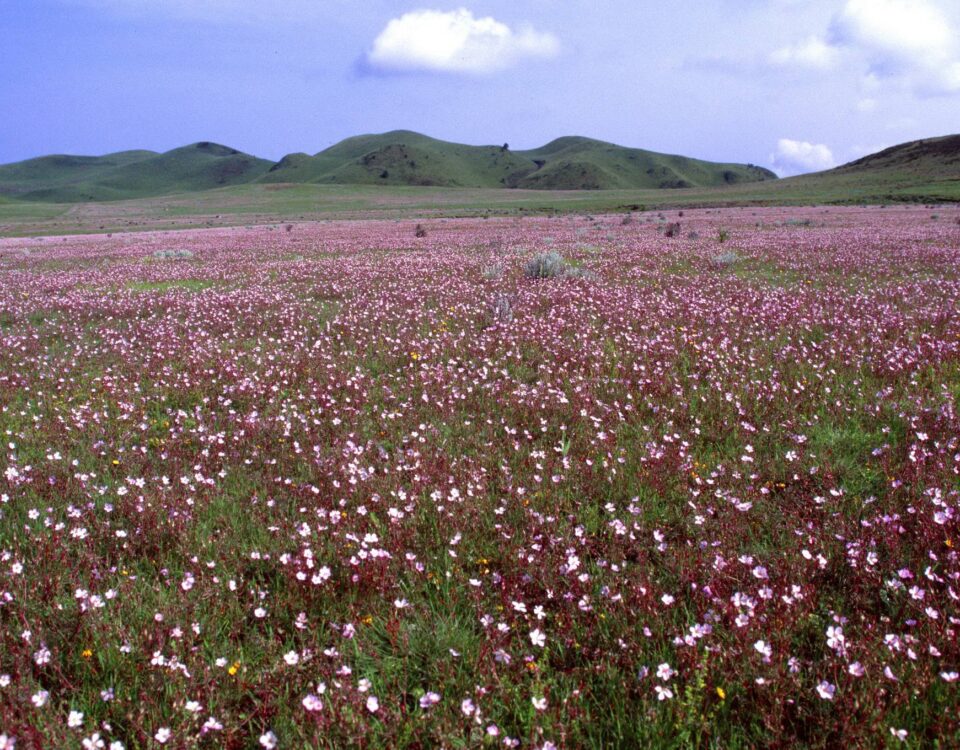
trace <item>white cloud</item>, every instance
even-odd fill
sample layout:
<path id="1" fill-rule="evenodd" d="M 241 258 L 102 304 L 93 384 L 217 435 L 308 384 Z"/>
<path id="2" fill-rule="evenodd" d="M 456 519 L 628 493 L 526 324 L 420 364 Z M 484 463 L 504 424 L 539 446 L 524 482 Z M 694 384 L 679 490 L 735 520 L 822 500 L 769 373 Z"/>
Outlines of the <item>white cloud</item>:
<path id="1" fill-rule="evenodd" d="M 374 41 L 365 61 L 373 68 L 392 71 L 433 71 L 482 74 L 511 67 L 525 58 L 547 58 L 555 56 L 559 50 L 559 42 L 552 34 L 538 32 L 526 26 L 515 31 L 505 24 L 491 17 L 476 18 L 469 10 L 463 8 L 453 11 L 420 10 L 407 13 L 390 21 Z"/>
<path id="2" fill-rule="evenodd" d="M 896 81 L 922 95 L 937 95 L 960 93 L 960 53 L 958 49 L 957 36 L 950 19 L 933 0 L 847 0 L 843 7 L 834 17 L 825 34 L 811 37 L 801 43 L 776 50 L 769 57 L 770 64 L 828 70 L 843 60 L 862 66 L 864 88 L 875 91 L 886 81 Z"/>
<path id="3" fill-rule="evenodd" d="M 778 141 L 777 150 L 771 157 L 775 170 L 785 176 L 828 169 L 837 165 L 834 156 L 829 146 L 821 144 L 813 144 L 808 142 L 783 138 Z"/>
<path id="4" fill-rule="evenodd" d="M 814 36 L 799 44 L 783 47 L 770 54 L 769 60 L 773 65 L 788 66 L 796 66 L 824 70 L 828 70 L 836 67 L 840 56 L 839 50 L 818 37 Z"/>
<path id="5" fill-rule="evenodd" d="M 848 0 L 844 8 L 834 19 L 830 29 L 831 42 L 841 46 L 856 46 L 871 54 L 877 66 L 881 71 L 912 67 L 917 64 L 926 65 L 938 64 L 951 60 L 955 51 L 952 32 L 946 16 L 934 5 L 926 0 Z"/>

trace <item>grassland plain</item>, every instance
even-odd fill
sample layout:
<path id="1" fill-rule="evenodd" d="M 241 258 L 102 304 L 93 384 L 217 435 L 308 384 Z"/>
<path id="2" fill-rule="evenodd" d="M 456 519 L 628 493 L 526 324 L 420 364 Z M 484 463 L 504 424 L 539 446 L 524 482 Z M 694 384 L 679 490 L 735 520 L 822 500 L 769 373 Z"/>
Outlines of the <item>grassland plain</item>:
<path id="1" fill-rule="evenodd" d="M 669 190 L 520 190 L 294 184 L 248 185 L 139 200 L 68 204 L 17 202 L 0 203 L 0 237 L 127 232 L 258 225 L 353 219 L 468 218 L 513 217 L 603 213 L 647 214 L 638 218 L 656 220 L 657 211 L 708 207 L 748 209 L 789 205 L 810 207 L 806 215 L 815 215 L 817 206 L 854 204 L 927 205 L 930 215 L 943 213 L 942 206 L 960 203 L 960 180 L 947 180 L 919 183 L 908 177 L 901 179 L 889 175 L 881 179 L 846 175 L 822 181 L 797 178 L 724 188 Z"/>
<path id="2" fill-rule="evenodd" d="M 0 736 L 22 748 L 581 747 L 955 747 L 959 744 L 960 508 L 960 211 L 895 208 L 692 209 L 668 214 L 425 220 L 362 221 L 0 240 Z M 531 257 L 550 251 L 561 255 L 577 273 L 536 280 L 523 273 Z"/>

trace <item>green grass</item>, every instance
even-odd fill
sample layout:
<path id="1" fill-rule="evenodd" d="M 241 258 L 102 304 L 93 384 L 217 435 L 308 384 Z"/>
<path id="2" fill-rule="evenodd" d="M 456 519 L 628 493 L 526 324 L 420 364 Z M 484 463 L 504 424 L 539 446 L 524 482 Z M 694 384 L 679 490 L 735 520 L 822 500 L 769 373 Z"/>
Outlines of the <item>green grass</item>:
<path id="1" fill-rule="evenodd" d="M 158 282 L 152 282 L 146 281 L 129 283 L 127 287 L 129 290 L 137 292 L 150 292 L 155 291 L 164 292 L 177 289 L 181 289 L 192 292 L 198 292 L 215 286 L 215 282 L 207 280 L 195 279 L 178 280 Z"/>
<path id="2" fill-rule="evenodd" d="M 227 187 L 217 187 L 216 173 L 245 158 L 220 147 L 182 149 L 147 160 L 155 167 L 172 166 L 138 182 L 131 177 L 130 190 L 137 195 L 160 191 L 170 194 L 119 201 L 82 202 L 75 185 L 63 187 L 62 203 L 15 200 L 0 201 L 0 237 L 148 230 L 277 223 L 306 220 L 375 218 L 408 219 L 626 212 L 658 209 L 733 206 L 916 203 L 960 202 L 960 174 L 953 163 L 935 155 L 903 161 L 895 155 L 826 172 L 778 180 L 669 190 L 624 188 L 596 190 L 559 190 L 564 183 L 547 177 L 562 162 L 579 159 L 591 175 L 595 170 L 616 171 L 616 165 L 635 153 L 586 139 L 564 138 L 533 152 L 501 152 L 499 147 L 462 147 L 403 132 L 348 140 L 314 157 L 300 155 L 280 163 L 274 172 L 266 172 L 266 163 L 252 165 L 248 174 L 229 177 Z M 388 179 L 362 177 L 356 160 L 385 148 L 370 164 L 384 165 L 396 138 L 411 141 L 406 145 L 430 157 L 411 157 L 418 167 L 405 167 Z M 498 180 L 532 154 L 536 159 L 549 149 L 557 159 L 518 183 L 544 189 L 502 189 Z M 114 177 L 102 179 L 102 189 L 112 191 L 108 197 L 122 197 L 117 177 L 139 169 L 138 162 L 124 167 L 111 167 Z M 445 184 L 479 184 L 487 187 L 453 187 L 395 184 L 419 181 Z M 33 186 L 50 178 L 52 167 L 40 163 Z M 21 170 L 27 162 L 0 167 L 0 187 L 15 167 Z M 228 184 L 249 178 L 257 172 L 267 184 Z M 797 226 L 797 231 L 817 231 L 817 226 Z M 373 184 L 335 184 L 350 179 Z M 701 168 L 690 159 L 686 168 Z M 911 154 L 914 143 L 901 147 Z"/>

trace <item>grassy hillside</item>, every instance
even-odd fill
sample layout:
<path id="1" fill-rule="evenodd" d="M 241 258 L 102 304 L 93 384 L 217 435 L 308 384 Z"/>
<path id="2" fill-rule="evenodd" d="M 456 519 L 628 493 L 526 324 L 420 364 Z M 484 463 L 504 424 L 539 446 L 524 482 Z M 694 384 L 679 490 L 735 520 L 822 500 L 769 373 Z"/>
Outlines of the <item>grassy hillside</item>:
<path id="1" fill-rule="evenodd" d="M 304 154 L 290 155 L 273 167 L 261 182 L 296 182 L 463 187 L 505 187 L 510 176 L 517 171 L 528 171 L 534 167 L 528 160 L 500 147 L 469 146 L 442 141 L 409 131 L 394 131 L 379 135 L 366 135 L 349 138 L 311 157 Z"/>
<path id="2" fill-rule="evenodd" d="M 538 190 L 673 189 L 737 184 L 775 179 L 773 172 L 751 165 L 721 164 L 623 147 L 582 137 L 562 137 L 539 149 L 515 152 L 504 146 L 472 146 L 442 141 L 407 130 L 349 138 L 313 156 L 303 153 L 290 154 L 275 164 L 217 144 L 198 143 L 161 154 L 147 151 L 124 152 L 101 157 L 49 156 L 0 167 L 0 193 L 27 201 L 67 203 L 119 200 L 199 191 L 257 182 L 268 184 L 286 183 L 479 188 L 522 188 Z"/>
<path id="3" fill-rule="evenodd" d="M 274 166 L 260 181 L 274 183 L 295 182 L 465 187 L 481 188 L 574 189 L 660 188 L 702 187 L 774 179 L 775 175 L 767 170 L 747 165 L 719 164 L 623 147 L 577 136 L 560 138 L 541 148 L 527 151 L 512 151 L 501 146 L 470 146 L 442 141 L 409 131 L 393 131 L 388 133 L 350 138 L 312 157 L 293 153 Z"/>
<path id="4" fill-rule="evenodd" d="M 51 155 L 0 166 L 0 195 L 18 197 L 30 194 L 40 190 L 57 188 L 73 184 L 94 181 L 113 170 L 130 164 L 157 156 L 156 152 L 148 151 L 126 151 L 100 156 Z"/>
<path id="5" fill-rule="evenodd" d="M 533 162 L 538 168 L 517 181 L 516 186 L 535 189 L 542 188 L 610 189 L 627 188 L 671 189 L 727 185 L 776 179 L 776 175 L 768 170 L 751 165 L 723 164 L 629 148 L 582 137 L 564 137 L 553 141 L 542 148 L 518 153 Z"/>
<path id="6" fill-rule="evenodd" d="M 823 174 L 840 174 L 887 173 L 900 177 L 911 177 L 960 179 L 960 134 L 926 139 L 901 144 L 861 158 Z"/>
<path id="7" fill-rule="evenodd" d="M 928 202 L 950 201 L 960 199 L 960 134 L 904 143 L 864 157 L 831 170 L 796 177 L 784 182 L 793 189 L 828 191 L 832 193 L 843 192 L 852 200 L 871 200 L 879 202 L 891 200 L 914 200 Z"/>
<path id="8" fill-rule="evenodd" d="M 382 135 L 347 140 L 315 157 L 304 154 L 287 157 L 285 169 L 300 169 L 300 179 L 271 183 L 280 167 L 266 173 L 264 163 L 256 162 L 265 182 L 234 183 L 218 189 L 186 191 L 111 203 L 81 201 L 60 203 L 14 200 L 0 196 L 0 235 L 53 234 L 280 222 L 318 219 L 375 217 L 414 218 L 567 212 L 613 212 L 705 206 L 737 206 L 915 202 L 926 203 L 960 202 L 960 135 L 904 144 L 829 171 L 778 180 L 678 189 L 549 190 L 548 180 L 541 178 L 540 189 L 431 187 L 385 184 L 381 177 L 366 184 L 341 184 L 320 181 L 330 165 L 384 150 Z M 499 147 L 488 147 L 487 156 L 494 167 L 478 171 L 488 180 L 498 173 L 492 151 L 508 166 L 507 158 L 524 158 L 532 152 L 501 152 Z M 578 145 L 561 138 L 536 152 L 537 159 L 545 152 L 569 155 Z M 408 144 L 435 157 L 428 138 Z M 200 171 L 207 184 L 232 176 Z M 468 165 L 476 171 L 476 160 L 466 159 Z M 30 162 L 12 166 L 24 171 Z M 34 169 L 45 160 L 31 160 Z M 546 165 L 537 170 L 549 174 Z M 611 169 L 602 163 L 596 168 Z"/>
<path id="9" fill-rule="evenodd" d="M 159 154 L 148 151 L 131 151 L 100 157 L 50 156 L 0 167 L 0 192 L 27 201 L 66 203 L 90 201 L 108 201 L 204 190 L 249 182 L 267 172 L 272 163 L 217 144 L 202 142 Z"/>

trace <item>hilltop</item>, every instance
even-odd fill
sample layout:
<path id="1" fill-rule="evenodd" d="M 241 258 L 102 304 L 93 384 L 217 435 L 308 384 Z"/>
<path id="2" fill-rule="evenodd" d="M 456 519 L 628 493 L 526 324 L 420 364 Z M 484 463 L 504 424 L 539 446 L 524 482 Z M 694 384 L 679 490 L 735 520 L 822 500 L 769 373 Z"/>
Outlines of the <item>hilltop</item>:
<path id="1" fill-rule="evenodd" d="M 219 144 L 201 142 L 162 153 L 147 151 L 128 151 L 97 157 L 61 155 L 48 156 L 0 166 L 0 194 L 28 201 L 65 203 L 74 202 L 103 201 L 159 196 L 174 193 L 196 191 L 247 183 L 266 173 L 273 163 Z"/>
<path id="2" fill-rule="evenodd" d="M 881 203 L 897 201 L 937 203 L 960 200 L 960 135 L 948 135 L 904 143 L 873 153 L 832 169 L 783 179 L 765 186 L 763 191 L 758 191 L 758 198 L 765 203 L 784 202 Z"/>
<path id="3" fill-rule="evenodd" d="M 921 175 L 925 177 L 938 176 L 960 178 L 960 134 L 924 139 L 897 145 L 863 157 L 830 171 L 841 174 L 888 171 L 902 174 L 909 173 Z"/>
<path id="4" fill-rule="evenodd" d="M 0 166 L 0 195 L 27 201 L 66 203 L 143 198 L 247 184 L 305 183 L 310 184 L 417 186 L 476 188 L 521 188 L 539 190 L 670 189 L 740 184 L 776 179 L 774 172 L 751 165 L 717 163 L 625 147 L 577 136 L 563 137 L 535 150 L 513 151 L 507 146 L 472 146 L 439 140 L 411 131 L 398 130 L 382 134 L 351 137 L 315 154 L 293 153 L 275 163 L 214 143 L 203 142 L 165 152 L 129 151 L 97 157 L 56 155 Z"/>
<path id="5" fill-rule="evenodd" d="M 313 156 L 292 154 L 279 161 L 261 181 L 268 182 L 305 182 L 310 183 L 410 185 L 479 188 L 514 188 L 559 190 L 606 189 L 657 189 L 712 186 L 776 179 L 776 175 L 768 170 L 750 165 L 716 163 L 626 147 L 578 136 L 562 137 L 538 149 L 513 151 L 507 146 L 471 146 L 443 141 L 402 129 L 378 135 L 364 135 L 347 139 Z"/>

